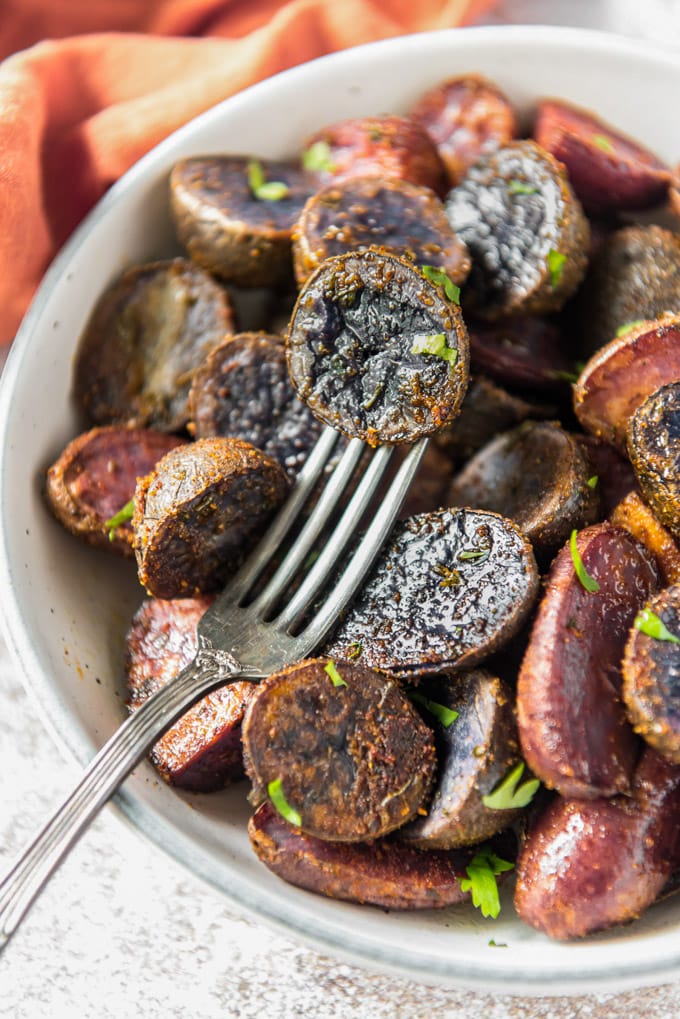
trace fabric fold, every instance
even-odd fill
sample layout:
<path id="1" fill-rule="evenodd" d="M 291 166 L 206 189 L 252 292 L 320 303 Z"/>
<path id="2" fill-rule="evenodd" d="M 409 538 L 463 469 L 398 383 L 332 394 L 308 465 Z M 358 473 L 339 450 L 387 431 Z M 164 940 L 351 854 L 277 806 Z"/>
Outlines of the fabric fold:
<path id="1" fill-rule="evenodd" d="M 337 50 L 391 36 L 467 24 L 493 5 L 491 0 L 383 0 L 257 0 L 247 3 L 234 0 L 76 0 L 56 6 L 48 0 L 10 0 L 0 32 L 0 55 L 17 50 L 0 64 L 0 343 L 10 342 L 47 266 L 78 223 L 114 181 L 159 141 L 196 115 L 255 82 L 294 65 Z"/>

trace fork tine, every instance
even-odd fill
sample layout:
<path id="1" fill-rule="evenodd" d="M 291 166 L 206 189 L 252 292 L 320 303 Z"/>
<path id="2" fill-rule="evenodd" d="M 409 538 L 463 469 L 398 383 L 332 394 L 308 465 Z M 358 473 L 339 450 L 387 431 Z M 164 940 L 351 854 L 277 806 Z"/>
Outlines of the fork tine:
<path id="1" fill-rule="evenodd" d="M 377 512 L 330 594 L 308 625 L 298 637 L 303 655 L 316 648 L 337 620 L 340 613 L 353 597 L 378 555 L 396 519 L 410 484 L 418 468 L 427 447 L 428 439 L 423 438 L 413 445 L 398 470 Z"/>
<path id="2" fill-rule="evenodd" d="M 298 590 L 274 622 L 278 629 L 289 630 L 303 617 L 315 596 L 325 583 L 331 570 L 335 567 L 342 552 L 355 532 L 357 525 L 369 503 L 382 478 L 394 452 L 394 446 L 381 446 L 376 451 L 357 488 L 338 523 L 313 566 Z"/>
<path id="3" fill-rule="evenodd" d="M 287 554 L 265 588 L 250 606 L 252 611 L 263 617 L 295 575 L 298 569 L 304 562 L 335 507 L 346 490 L 349 481 L 366 448 L 360 439 L 352 439 L 325 485 L 313 510 L 301 531 L 296 537 Z"/>
<path id="4" fill-rule="evenodd" d="M 330 426 L 325 426 L 297 478 L 294 486 L 287 499 L 260 541 L 218 598 L 222 604 L 238 604 L 247 593 L 270 561 L 298 517 L 301 509 L 307 500 L 322 473 L 339 437 L 339 433 Z"/>

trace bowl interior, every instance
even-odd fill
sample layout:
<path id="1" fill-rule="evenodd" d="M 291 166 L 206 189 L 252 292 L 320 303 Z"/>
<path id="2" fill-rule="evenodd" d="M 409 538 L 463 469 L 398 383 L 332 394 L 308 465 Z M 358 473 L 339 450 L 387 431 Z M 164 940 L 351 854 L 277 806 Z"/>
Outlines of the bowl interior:
<path id="1" fill-rule="evenodd" d="M 122 655 L 124 633 L 142 594 L 131 566 L 81 545 L 54 522 L 42 503 L 43 471 L 82 425 L 70 398 L 73 349 L 98 293 L 128 265 L 177 252 L 168 214 L 166 177 L 175 159 L 192 154 L 240 152 L 275 158 L 293 154 L 311 130 L 340 117 L 406 110 L 424 89 L 451 75 L 478 71 L 494 79 L 526 115 L 536 97 L 553 94 L 590 107 L 673 162 L 680 156 L 680 132 L 675 125 L 673 99 L 680 91 L 680 62 L 670 54 L 610 36 L 565 29 L 493 28 L 422 34 L 347 51 L 292 70 L 232 98 L 197 119 L 164 142 L 115 185 L 66 246 L 49 271 L 13 347 L 0 385 L 0 568 L 7 639 L 56 739 L 83 764 L 123 719 Z M 324 950 L 432 982 L 447 982 L 506 992 L 563 993 L 660 982 L 680 973 L 680 903 L 662 902 L 630 926 L 574 944 L 554 944 L 516 920 L 508 891 L 499 921 L 486 921 L 469 907 L 404 915 L 329 901 L 284 884 L 267 872 L 250 850 L 245 829 L 249 811 L 243 786 L 210 796 L 181 795 L 167 788 L 145 762 L 132 775 L 116 802 L 140 830 L 246 908 Z"/>

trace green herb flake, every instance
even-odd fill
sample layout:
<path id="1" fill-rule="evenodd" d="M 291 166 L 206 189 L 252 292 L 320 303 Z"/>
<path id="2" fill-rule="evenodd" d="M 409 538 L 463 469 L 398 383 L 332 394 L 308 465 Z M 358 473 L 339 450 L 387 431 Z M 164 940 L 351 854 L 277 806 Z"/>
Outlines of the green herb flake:
<path id="1" fill-rule="evenodd" d="M 325 665 L 324 669 L 331 679 L 334 687 L 340 687 L 347 686 L 347 684 L 338 671 L 336 666 L 333 660 L 331 660 Z"/>
<path id="2" fill-rule="evenodd" d="M 500 858 L 489 848 L 482 848 L 473 858 L 466 868 L 467 878 L 460 879 L 461 890 L 465 892 L 470 891 L 473 905 L 481 910 L 483 917 L 497 918 L 500 912 L 500 903 L 496 876 L 503 872 L 509 871 L 514 868 L 514 864 Z"/>
<path id="3" fill-rule="evenodd" d="M 363 651 L 363 647 L 361 643 L 357 641 L 349 645 L 347 653 L 347 658 L 351 661 L 358 659 L 361 655 Z"/>
<path id="4" fill-rule="evenodd" d="M 334 173 L 335 167 L 331 159 L 331 150 L 328 142 L 322 140 L 315 142 L 306 150 L 302 153 L 302 164 L 304 169 L 310 171 L 324 171 L 330 173 Z"/>
<path id="5" fill-rule="evenodd" d="M 633 320 L 625 323 L 618 327 L 616 331 L 616 337 L 620 337 L 624 335 L 643 324 L 645 320 L 641 319 L 639 320 Z"/>
<path id="6" fill-rule="evenodd" d="M 564 265 L 566 261 L 566 255 L 556 250 L 551 248 L 548 253 L 547 258 L 547 263 L 550 275 L 552 288 L 557 288 L 561 282 Z"/>
<path id="7" fill-rule="evenodd" d="M 132 498 L 112 517 L 105 522 L 104 526 L 107 528 L 109 541 L 113 542 L 115 539 L 115 532 L 117 528 L 126 522 L 132 519 L 134 512 L 134 498 Z"/>
<path id="8" fill-rule="evenodd" d="M 517 179 L 511 179 L 508 184 L 508 190 L 510 194 L 517 195 L 529 195 L 537 193 L 538 189 L 535 187 Z"/>
<path id="9" fill-rule="evenodd" d="M 570 542 L 570 547 L 571 555 L 577 577 L 584 588 L 591 593 L 597 593 L 600 589 L 598 582 L 589 575 L 586 570 L 580 555 L 577 545 L 577 529 L 571 531 Z"/>
<path id="10" fill-rule="evenodd" d="M 575 371 L 557 370 L 552 371 L 552 377 L 559 380 L 567 382 L 574 385 L 578 380 L 579 375 Z"/>
<path id="11" fill-rule="evenodd" d="M 282 786 L 282 780 L 280 777 L 268 783 L 267 789 L 268 795 L 273 805 L 285 820 L 297 827 L 301 827 L 301 817 L 298 811 L 291 807 L 286 798 Z"/>
<path id="12" fill-rule="evenodd" d="M 634 622 L 634 627 L 643 633 L 657 640 L 665 641 L 680 645 L 680 638 L 669 631 L 661 618 L 651 610 L 647 608 L 643 608 L 636 616 Z"/>
<path id="13" fill-rule="evenodd" d="M 610 153 L 614 153 L 615 149 L 613 144 L 609 138 L 601 134 L 596 134 L 592 136 L 592 140 L 595 145 L 603 151 Z"/>
<path id="14" fill-rule="evenodd" d="M 593 475 L 589 478 L 588 478 L 586 483 L 589 488 L 594 489 L 596 488 L 599 482 L 599 478 L 598 475 Z"/>
<path id="15" fill-rule="evenodd" d="M 446 297 L 455 304 L 460 304 L 460 287 L 456 286 L 444 270 L 438 267 L 430 265 L 421 265 L 422 274 L 429 280 L 439 286 L 443 287 Z"/>
<path id="16" fill-rule="evenodd" d="M 490 548 L 486 547 L 478 550 L 471 549 L 461 551 L 458 556 L 458 559 L 463 561 L 488 559 L 490 552 Z"/>
<path id="17" fill-rule="evenodd" d="M 444 705 L 429 698 L 417 691 L 411 691 L 409 695 L 411 699 L 422 706 L 440 722 L 444 727 L 448 728 L 459 716 L 458 712 Z"/>
<path id="18" fill-rule="evenodd" d="M 486 807 L 496 810 L 503 810 L 521 808 L 527 806 L 533 798 L 540 785 L 540 781 L 536 779 L 530 779 L 519 785 L 525 767 L 525 763 L 521 761 L 500 781 L 490 794 L 482 795 L 482 802 Z"/>
<path id="19" fill-rule="evenodd" d="M 451 369 L 455 366 L 458 357 L 458 353 L 456 349 L 448 347 L 446 343 L 446 337 L 444 333 L 426 335 L 422 334 L 415 334 L 411 348 L 411 353 L 430 355 L 439 357 L 449 362 Z"/>
<path id="20" fill-rule="evenodd" d="M 289 189 L 285 183 L 280 181 L 266 181 L 262 164 L 257 159 L 250 159 L 247 166 L 248 181 L 249 187 L 254 197 L 259 200 L 271 200 L 275 201 L 280 200 L 288 195 Z"/>
<path id="21" fill-rule="evenodd" d="M 503 948 L 508 947 L 508 943 L 496 942 L 492 937 L 488 942 L 489 947 L 496 947 Z"/>

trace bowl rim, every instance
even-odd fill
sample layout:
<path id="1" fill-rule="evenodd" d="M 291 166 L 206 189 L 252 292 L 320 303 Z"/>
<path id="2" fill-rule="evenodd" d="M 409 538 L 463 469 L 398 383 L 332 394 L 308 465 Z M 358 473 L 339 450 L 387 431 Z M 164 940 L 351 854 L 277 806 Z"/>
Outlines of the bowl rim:
<path id="1" fill-rule="evenodd" d="M 622 57 L 660 61 L 680 72 L 680 53 L 656 44 L 596 30 L 536 25 L 502 25 L 439 30 L 386 39 L 339 51 L 285 70 L 224 100 L 192 119 L 155 146 L 115 183 L 79 225 L 48 268 L 17 333 L 0 379 L 0 511 L 3 515 L 0 531 L 0 581 L 6 596 L 0 625 L 23 682 L 45 725 L 66 758 L 84 766 L 92 757 L 92 744 L 42 669 L 40 661 L 22 624 L 21 606 L 16 594 L 9 535 L 4 525 L 5 460 L 11 425 L 14 388 L 50 296 L 80 246 L 137 183 L 149 177 L 175 147 L 199 125 L 221 117 L 224 108 L 248 104 L 272 88 L 272 81 L 304 79 L 310 65 L 330 63 L 350 69 L 357 56 L 401 46 L 407 52 L 420 46 L 454 47 L 459 53 L 482 44 L 506 47 L 516 41 L 535 46 L 553 45 L 601 54 L 603 48 Z M 409 952 L 392 945 L 385 947 L 356 930 L 349 937 L 341 925 L 328 924 L 307 911 L 303 919 L 290 915 L 284 903 L 272 903 L 266 894 L 249 894 L 225 882 L 221 869 L 197 850 L 188 837 L 150 811 L 123 787 L 108 804 L 138 831 L 204 881 L 252 915 L 315 949 L 331 952 L 353 964 L 386 971 L 405 979 L 505 994 L 578 994 L 668 982 L 680 975 L 680 941 L 664 955 L 638 964 L 634 972 L 626 961 L 602 971 L 577 972 L 573 965 L 534 975 L 529 968 L 519 975 L 501 962 L 490 971 L 488 959 L 480 957 L 478 964 L 441 963 L 431 957 L 428 969 L 415 965 Z"/>

